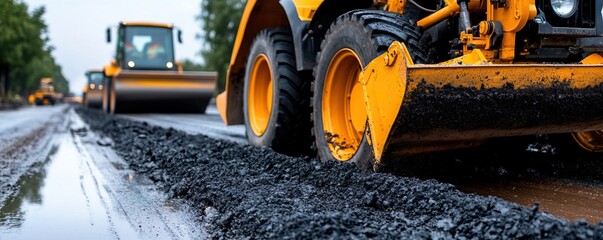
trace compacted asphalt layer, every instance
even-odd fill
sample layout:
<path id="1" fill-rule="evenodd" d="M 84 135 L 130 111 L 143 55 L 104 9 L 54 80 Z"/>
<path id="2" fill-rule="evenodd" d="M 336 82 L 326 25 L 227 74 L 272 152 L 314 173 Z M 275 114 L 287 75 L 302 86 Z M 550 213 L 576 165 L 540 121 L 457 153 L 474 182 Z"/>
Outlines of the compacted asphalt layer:
<path id="1" fill-rule="evenodd" d="M 279 239 L 300 238 L 376 238 L 380 239 L 417 238 L 495 239 L 514 238 L 579 239 L 603 239 L 603 223 L 591 224 L 584 220 L 570 221 L 556 217 L 540 210 L 538 204 L 523 206 L 494 197 L 487 197 L 460 192 L 454 185 L 434 180 L 425 180 L 386 173 L 370 173 L 361 171 L 351 164 L 324 162 L 308 157 L 293 157 L 276 153 L 269 149 L 255 147 L 240 143 L 212 138 L 202 135 L 192 135 L 178 130 L 150 125 L 143 121 L 134 121 L 117 116 L 111 116 L 96 110 L 78 109 L 77 111 L 96 133 L 110 140 L 115 152 L 128 163 L 135 172 L 149 178 L 172 198 L 187 201 L 210 238 L 240 239 L 245 238 L 275 238 Z M 493 172 L 510 171 L 494 167 Z"/>

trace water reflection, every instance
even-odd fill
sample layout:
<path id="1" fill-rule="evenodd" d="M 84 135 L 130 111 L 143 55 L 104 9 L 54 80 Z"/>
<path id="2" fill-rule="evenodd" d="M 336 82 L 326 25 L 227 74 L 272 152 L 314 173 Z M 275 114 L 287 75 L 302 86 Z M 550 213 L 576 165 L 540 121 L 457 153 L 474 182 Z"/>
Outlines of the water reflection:
<path id="1" fill-rule="evenodd" d="M 196 231 L 188 217 L 166 212 L 160 204 L 162 200 L 152 192 L 139 192 L 151 189 L 143 186 L 136 180 L 140 177 L 127 169 L 127 165 L 118 159 L 110 160 L 114 155 L 105 148 L 97 146 L 95 134 L 79 134 L 80 130 L 70 132 L 59 132 L 52 137 L 58 145 L 54 148 L 46 160 L 31 168 L 18 181 L 20 188 L 0 206 L 0 239 L 134 239 L 189 239 Z M 71 111 L 70 129 L 81 130 L 83 122 Z"/>
<path id="2" fill-rule="evenodd" d="M 4 202 L 4 206 L 0 210 L 0 228 L 6 228 L 10 229 L 15 228 L 20 228 L 25 218 L 25 213 L 22 209 L 22 205 L 26 204 L 33 205 L 39 205 L 43 204 L 43 200 L 41 190 L 44 186 L 44 179 L 46 178 L 47 172 L 45 167 L 50 161 L 50 157 L 56 153 L 57 147 L 53 146 L 49 155 L 44 162 L 41 162 L 33 165 L 29 171 L 20 178 L 17 184 L 19 187 L 18 193 L 11 196 Z"/>
<path id="3" fill-rule="evenodd" d="M 122 236 L 136 236 L 134 231 L 130 229 L 127 221 L 120 221 L 110 216 L 112 207 L 107 200 L 107 192 L 99 185 L 100 177 L 93 174 L 93 169 L 89 164 L 87 154 L 82 154 L 69 134 L 59 136 L 59 146 L 54 155 L 44 164 L 36 167 L 32 174 L 23 177 L 21 184 L 21 191 L 6 202 L 6 207 L 2 208 L 0 230 L 0 239 L 46 239 L 49 235 L 53 239 L 116 239 Z M 120 231 L 123 225 L 126 230 Z"/>

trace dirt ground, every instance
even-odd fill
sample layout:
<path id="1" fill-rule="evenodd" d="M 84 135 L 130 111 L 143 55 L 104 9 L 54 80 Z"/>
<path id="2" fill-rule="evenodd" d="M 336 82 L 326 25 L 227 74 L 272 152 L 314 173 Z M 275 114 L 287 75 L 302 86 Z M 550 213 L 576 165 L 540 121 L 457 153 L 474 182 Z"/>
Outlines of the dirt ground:
<path id="1" fill-rule="evenodd" d="M 79 113 L 92 129 L 112 139 L 115 151 L 128 162 L 136 172 L 146 175 L 172 197 L 185 200 L 195 208 L 199 220 L 212 238 L 242 239 L 247 238 L 365 238 L 391 239 L 403 237 L 422 238 L 468 238 L 489 239 L 512 238 L 593 239 L 603 239 L 603 223 L 593 225 L 583 221 L 570 222 L 540 211 L 538 205 L 525 207 L 494 197 L 485 197 L 461 192 L 453 185 L 434 180 L 426 180 L 383 173 L 367 173 L 359 171 L 354 165 L 329 162 L 321 162 L 311 158 L 295 158 L 279 154 L 265 148 L 261 148 L 209 138 L 202 135 L 189 135 L 176 130 L 150 126 L 144 122 L 137 122 L 107 115 L 101 112 L 79 109 Z M 512 167 L 501 169 L 496 164 L 483 167 L 501 175 L 516 174 L 521 177 L 524 171 L 512 171 Z M 531 174 L 555 175 L 564 173 L 547 169 L 525 170 Z M 462 170 L 468 168 L 478 171 L 480 167 L 469 168 L 470 157 L 451 167 Z M 457 156 L 478 153 L 461 153 Z"/>

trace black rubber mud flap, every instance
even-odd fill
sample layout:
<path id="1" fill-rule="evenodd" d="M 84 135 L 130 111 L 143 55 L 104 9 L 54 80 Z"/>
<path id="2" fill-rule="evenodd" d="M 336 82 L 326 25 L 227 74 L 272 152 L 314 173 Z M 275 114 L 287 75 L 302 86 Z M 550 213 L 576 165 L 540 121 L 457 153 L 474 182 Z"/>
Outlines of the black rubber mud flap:
<path id="1" fill-rule="evenodd" d="M 327 141 L 327 137 L 323 127 L 322 104 L 324 81 L 330 62 L 336 53 L 342 49 L 348 48 L 355 52 L 360 59 L 364 67 L 375 58 L 385 52 L 393 41 L 398 41 L 406 44 L 414 63 L 428 63 L 426 52 L 427 45 L 421 39 L 421 34 L 414 25 L 414 21 L 406 16 L 379 10 L 359 10 L 346 13 L 335 20 L 328 31 L 321 45 L 321 51 L 317 56 L 317 64 L 314 70 L 315 81 L 313 87 L 313 95 L 312 102 L 315 143 L 318 156 L 325 161 L 336 160 L 330 151 Z M 366 139 L 365 134 L 356 152 L 349 161 L 357 164 L 359 168 L 366 170 L 376 170 L 374 155 Z M 356 107 L 364 108 L 364 105 Z"/>
<path id="2" fill-rule="evenodd" d="M 247 139 L 252 145 L 269 147 L 278 152 L 291 155 L 310 155 L 312 151 L 312 143 L 310 115 L 311 72 L 300 72 L 296 70 L 296 64 L 293 41 L 289 30 L 281 28 L 264 29 L 257 35 L 252 44 L 246 67 L 243 108 Z M 258 137 L 250 127 L 248 102 L 249 88 L 249 78 L 254 61 L 260 53 L 267 57 L 272 73 L 273 84 L 272 109 L 267 129 Z"/>

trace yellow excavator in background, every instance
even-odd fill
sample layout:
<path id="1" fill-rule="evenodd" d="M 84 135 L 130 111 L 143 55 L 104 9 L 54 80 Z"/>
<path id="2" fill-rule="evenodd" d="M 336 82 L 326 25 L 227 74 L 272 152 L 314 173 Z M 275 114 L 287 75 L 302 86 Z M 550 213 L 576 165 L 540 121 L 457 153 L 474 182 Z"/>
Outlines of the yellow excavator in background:
<path id="1" fill-rule="evenodd" d="M 32 95 L 29 96 L 29 102 L 38 105 L 55 105 L 59 99 L 59 97 L 54 89 L 54 83 L 52 78 L 41 78 L 40 81 L 39 89 L 35 91 Z"/>
<path id="2" fill-rule="evenodd" d="M 489 138 L 554 133 L 571 133 L 578 144 L 588 151 L 603 151 L 603 59 L 603 1 L 587 0 L 377 0 L 342 1 L 338 0 L 249 0 L 244 11 L 235 42 L 228 73 L 226 91 L 218 96 L 217 104 L 225 124 L 245 124 L 247 137 L 251 144 L 271 147 L 277 151 L 290 154 L 312 154 L 315 150 L 321 159 L 356 162 L 361 168 L 374 169 L 416 154 L 477 146 Z"/>
<path id="3" fill-rule="evenodd" d="M 110 113 L 127 112 L 181 112 L 204 113 L 209 102 L 214 92 L 217 76 L 217 72 L 183 72 L 181 65 L 175 61 L 173 41 L 173 32 L 174 28 L 172 24 L 168 24 L 145 22 L 124 22 L 118 23 L 115 59 L 103 68 L 104 78 L 103 84 L 102 109 Z M 111 42 L 111 30 L 110 27 L 107 31 L 107 42 Z M 181 31 L 178 31 L 178 39 L 181 43 Z"/>
<path id="4" fill-rule="evenodd" d="M 83 102 L 84 106 L 91 108 L 102 108 L 102 103 L 103 81 L 104 75 L 102 70 L 90 70 L 86 72 L 87 82 L 86 86 L 84 87 L 84 91 L 82 96 L 83 98 Z"/>

